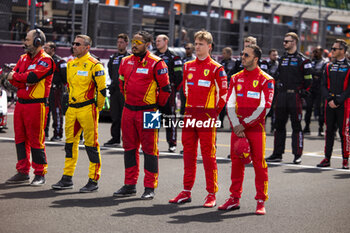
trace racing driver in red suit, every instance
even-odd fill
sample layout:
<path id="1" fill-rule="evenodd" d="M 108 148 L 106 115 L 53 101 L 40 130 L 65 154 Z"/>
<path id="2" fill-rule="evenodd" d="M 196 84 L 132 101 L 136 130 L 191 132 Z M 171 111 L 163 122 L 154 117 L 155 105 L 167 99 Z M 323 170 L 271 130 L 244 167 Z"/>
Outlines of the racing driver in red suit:
<path id="1" fill-rule="evenodd" d="M 247 137 L 250 147 L 251 155 L 255 172 L 255 184 L 257 193 L 255 197 L 257 203 L 256 214 L 263 215 L 266 213 L 264 203 L 268 198 L 267 190 L 268 188 L 268 175 L 267 164 L 265 161 L 265 145 L 266 141 L 265 126 L 265 118 L 271 107 L 274 93 L 274 79 L 258 67 L 258 62 L 261 57 L 261 49 L 256 45 L 250 45 L 244 49 L 242 56 L 242 63 L 245 69 L 232 76 L 227 101 L 227 109 L 228 115 L 233 131 L 231 135 L 231 159 L 232 163 L 231 178 L 232 183 L 230 189 L 231 195 L 223 205 L 219 206 L 218 210 L 225 210 L 240 209 L 239 200 L 241 197 L 245 166 L 238 155 L 234 153 L 235 149 L 233 147 L 234 143 L 238 138 Z"/>
<path id="2" fill-rule="evenodd" d="M 42 47 L 45 42 L 45 35 L 40 29 L 28 31 L 24 43 L 24 48 L 27 53 L 21 56 L 13 70 L 7 76 L 7 78 L 13 86 L 17 87 L 17 91 L 18 101 L 15 108 L 14 115 L 14 127 L 16 148 L 18 161 L 16 167 L 18 173 L 9 179 L 6 183 L 25 183 L 29 181 L 30 159 L 30 151 L 32 154 L 32 166 L 34 170 L 35 177 L 30 185 L 39 186 L 45 184 L 45 175 L 47 171 L 47 163 L 45 147 L 45 134 L 44 132 L 48 110 L 48 103 L 47 99 L 49 95 L 53 75 L 55 68 L 55 64 L 51 57 L 45 53 Z"/>
<path id="3" fill-rule="evenodd" d="M 191 201 L 191 190 L 194 184 L 196 173 L 196 167 L 198 140 L 200 144 L 206 180 L 206 189 L 209 193 L 205 200 L 204 207 L 210 208 L 216 206 L 216 192 L 218 191 L 217 176 L 216 149 L 216 127 L 221 125 L 216 125 L 216 120 L 218 115 L 224 107 L 227 93 L 227 76 L 222 65 L 213 60 L 208 53 L 212 48 L 213 39 L 211 33 L 206 31 L 198 31 L 194 36 L 197 59 L 185 63 L 183 75 L 183 86 L 186 99 L 186 104 L 184 120 L 184 127 L 182 131 L 182 135 L 184 166 L 184 176 L 183 180 L 184 186 L 184 190 L 168 202 L 177 204 Z"/>
<path id="4" fill-rule="evenodd" d="M 152 41 L 152 37 L 148 32 L 140 31 L 133 36 L 132 43 L 132 55 L 123 58 L 119 68 L 120 89 L 125 98 L 125 102 L 122 117 L 122 137 L 124 152 L 125 174 L 124 186 L 114 193 L 113 196 L 120 197 L 134 196 L 136 193 L 136 185 L 139 174 L 139 148 L 141 143 L 144 156 L 144 184 L 145 190 L 140 199 L 154 199 L 154 190 L 158 184 L 158 128 L 147 128 L 144 121 L 144 116 L 153 112 L 153 117 L 158 118 L 161 114 L 157 111 L 157 106 L 164 106 L 168 100 L 171 90 L 169 82 L 168 69 L 164 61 L 160 58 L 147 50 Z"/>

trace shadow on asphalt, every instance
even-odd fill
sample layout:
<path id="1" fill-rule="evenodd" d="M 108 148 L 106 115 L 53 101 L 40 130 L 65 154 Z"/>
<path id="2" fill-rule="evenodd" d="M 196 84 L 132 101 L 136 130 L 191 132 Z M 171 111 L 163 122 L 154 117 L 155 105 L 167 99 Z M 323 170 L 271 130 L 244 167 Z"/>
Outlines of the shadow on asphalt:
<path id="1" fill-rule="evenodd" d="M 342 174 L 335 174 L 334 177 L 336 179 L 350 179 L 350 173 L 344 174 L 346 173 Z"/>
<path id="2" fill-rule="evenodd" d="M 284 173 L 321 173 L 325 171 L 326 171 L 326 170 L 311 168 L 299 168 L 297 169 L 286 169 L 285 168 Z"/>
<path id="3" fill-rule="evenodd" d="M 150 216 L 167 215 L 176 213 L 179 211 L 189 210 L 193 209 L 204 208 L 201 206 L 189 206 L 183 207 L 183 205 L 169 204 L 158 204 L 150 207 L 135 207 L 120 209 L 118 211 L 119 213 L 114 214 L 111 216 L 118 217 L 126 217 L 136 215 L 150 215 Z"/>
<path id="4" fill-rule="evenodd" d="M 244 217 L 253 216 L 256 214 L 252 212 L 251 213 L 247 213 L 227 214 L 228 213 L 234 213 L 231 211 L 212 211 L 214 212 L 210 212 L 193 215 L 183 215 L 173 216 L 169 218 L 175 219 L 173 221 L 169 221 L 168 223 L 181 224 L 193 222 L 202 222 L 207 223 L 220 222 L 224 220 L 225 219 L 231 219 Z"/>
<path id="5" fill-rule="evenodd" d="M 132 202 L 139 201 L 142 199 L 138 198 L 118 199 L 116 199 L 111 196 L 106 196 L 108 197 L 92 198 L 70 199 L 60 200 L 54 201 L 50 207 L 57 208 L 78 207 L 88 208 L 99 207 L 117 206 L 121 203 Z"/>
<path id="6" fill-rule="evenodd" d="M 119 208 L 118 213 L 111 215 L 117 217 L 127 217 L 137 215 L 146 215 L 153 216 L 164 215 L 168 215 L 175 214 L 180 211 L 182 212 L 187 210 L 198 209 L 203 209 L 203 206 L 199 205 L 200 206 L 187 206 L 172 204 L 165 204 L 161 205 L 154 205 L 151 207 L 136 207 L 120 209 Z M 232 214 L 234 212 L 230 211 L 228 212 L 226 211 L 212 211 L 214 212 L 209 212 L 193 215 L 194 214 L 187 215 L 183 215 L 171 216 L 169 217 L 175 220 L 167 222 L 169 223 L 180 224 L 194 222 L 203 222 L 207 223 L 214 222 L 220 222 L 226 219 L 230 219 L 255 215 L 255 213 L 242 213 Z M 232 213 L 228 215 L 227 213 Z"/>
<path id="7" fill-rule="evenodd" d="M 0 199 L 12 199 L 16 198 L 27 199 L 37 199 L 50 198 L 54 198 L 60 196 L 68 195 L 79 194 L 78 192 L 57 192 L 53 190 L 37 190 L 36 187 L 32 187 L 33 189 L 32 191 L 12 192 L 4 193 L 0 194 Z M 5 190 L 9 187 L 10 188 L 14 188 L 14 186 L 4 185 L 7 187 L 3 188 L 4 184 L 0 184 L 1 190 Z M 24 185 L 20 186 L 17 185 L 17 187 L 22 187 L 22 189 Z M 29 187 L 31 186 L 26 185 Z"/>

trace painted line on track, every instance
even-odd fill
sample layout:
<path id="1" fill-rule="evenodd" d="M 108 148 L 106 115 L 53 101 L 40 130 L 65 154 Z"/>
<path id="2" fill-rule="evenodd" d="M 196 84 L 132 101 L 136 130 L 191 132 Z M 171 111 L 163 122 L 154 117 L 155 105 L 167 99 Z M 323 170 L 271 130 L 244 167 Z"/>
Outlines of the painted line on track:
<path id="1" fill-rule="evenodd" d="M 268 162 L 268 164 L 275 165 L 285 166 L 287 167 L 304 168 L 311 169 L 324 170 L 337 171 L 350 173 L 350 170 L 335 168 L 328 167 L 324 168 L 308 165 L 294 164 L 286 163 L 282 163 Z M 179 153 L 163 152 L 159 152 L 159 155 L 167 156 L 182 157 L 183 157 L 183 155 Z M 100 146 L 101 150 L 110 150 L 115 151 L 122 152 L 125 150 L 122 148 L 116 148 L 110 147 Z M 304 154 L 302 156 L 317 157 L 323 158 L 324 156 L 317 155 L 318 152 L 309 152 Z M 64 146 L 66 144 L 63 142 L 54 142 L 48 141 L 44 144 L 51 145 L 60 145 Z M 0 141 L 9 141 L 14 142 L 14 138 L 6 137 L 0 137 Z M 230 161 L 231 159 L 226 158 L 222 157 L 217 157 L 217 160 L 224 161 Z M 337 159 L 343 159 L 340 157 L 332 156 L 332 158 Z M 80 144 L 78 148 L 85 148 L 85 146 Z M 202 160 L 202 156 L 198 155 L 198 160 Z M 140 155 L 142 153 L 141 149 L 140 151 Z"/>

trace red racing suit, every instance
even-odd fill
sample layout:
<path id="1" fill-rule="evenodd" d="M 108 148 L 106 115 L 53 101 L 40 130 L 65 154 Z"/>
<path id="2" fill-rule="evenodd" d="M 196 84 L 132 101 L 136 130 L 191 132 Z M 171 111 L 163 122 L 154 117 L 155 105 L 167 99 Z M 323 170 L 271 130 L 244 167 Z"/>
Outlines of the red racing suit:
<path id="1" fill-rule="evenodd" d="M 251 155 L 255 172 L 256 200 L 262 200 L 266 201 L 268 197 L 267 191 L 268 187 L 268 173 L 267 164 L 265 161 L 265 146 L 266 141 L 265 124 L 265 117 L 271 107 L 274 93 L 274 79 L 258 67 L 251 71 L 245 69 L 232 76 L 227 99 L 227 112 L 232 128 L 241 124 L 245 127 L 244 133 L 249 142 L 251 150 Z M 231 137 L 231 158 L 232 164 L 231 177 L 232 183 L 230 188 L 231 196 L 237 199 L 241 197 L 244 174 L 245 167 L 238 155 L 235 155 L 232 146 L 237 137 L 236 133 L 232 132 Z"/>
<path id="2" fill-rule="evenodd" d="M 132 55 L 123 58 L 119 68 L 120 89 L 125 98 L 125 105 L 122 116 L 122 136 L 124 152 L 125 174 L 125 179 L 124 183 L 127 185 L 136 185 L 139 174 L 139 148 L 141 144 L 144 155 L 144 186 L 148 188 L 156 188 L 158 184 L 158 158 L 159 154 L 158 147 L 158 129 L 144 127 L 144 113 L 156 110 L 158 105 L 165 106 L 171 91 L 167 67 L 164 61 L 148 51 L 143 57 Z"/>
<path id="3" fill-rule="evenodd" d="M 29 174 L 31 164 L 30 161 L 30 150 L 32 153 L 32 166 L 34 170 L 34 174 L 44 176 L 47 171 L 47 163 L 45 147 L 45 134 L 44 132 L 48 110 L 48 103 L 47 99 L 49 95 L 53 75 L 55 68 L 55 64 L 51 57 L 42 50 L 33 58 L 28 54 L 22 55 L 13 70 L 14 71 L 13 78 L 10 82 L 13 85 L 18 88 L 17 94 L 18 98 L 14 113 L 14 127 L 16 148 L 18 161 L 16 167 L 19 173 Z"/>
<path id="4" fill-rule="evenodd" d="M 200 140 L 200 144 L 206 179 L 206 190 L 210 193 L 214 193 L 218 192 L 217 175 L 216 150 L 216 118 L 224 106 L 226 101 L 227 89 L 227 76 L 222 65 L 218 63 L 209 56 L 206 59 L 202 60 L 197 59 L 184 63 L 183 82 L 184 93 L 186 97 L 186 104 L 184 120 L 184 127 L 182 131 L 182 135 L 184 166 L 184 190 L 191 190 L 195 181 L 198 140 Z"/>

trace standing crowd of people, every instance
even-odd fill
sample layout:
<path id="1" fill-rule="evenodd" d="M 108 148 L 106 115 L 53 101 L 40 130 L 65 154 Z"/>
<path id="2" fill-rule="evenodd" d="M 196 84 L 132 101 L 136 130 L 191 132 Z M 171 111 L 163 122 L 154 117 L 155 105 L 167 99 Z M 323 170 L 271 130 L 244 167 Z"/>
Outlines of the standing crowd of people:
<path id="1" fill-rule="evenodd" d="M 323 48 L 314 48 L 311 60 L 298 51 L 298 35 L 292 32 L 286 33 L 283 43 L 285 52 L 280 58 L 276 49 L 269 50 L 269 60 L 262 60 L 262 52 L 255 38 L 250 36 L 244 39 L 244 48 L 238 59 L 232 59 L 232 48 L 223 47 L 221 63 L 212 59 L 213 39 L 211 32 L 203 30 L 194 33 L 194 43 L 183 42 L 186 53 L 182 59 L 168 49 L 169 38 L 164 34 L 156 36 L 154 53 L 149 50 L 154 37 L 146 31 L 137 31 L 131 40 L 123 33 L 117 36 L 117 52 L 109 57 L 108 70 L 111 80 L 110 86 L 106 87 L 106 72 L 100 61 L 90 53 L 92 41 L 88 35 L 77 35 L 72 44 L 73 59 L 67 62 L 57 55 L 55 42 L 46 42 L 44 33 L 38 29 L 28 31 L 24 44 L 25 53 L 11 72 L 2 74 L 17 90 L 18 100 L 14 114 L 15 141 L 18 161 L 16 165 L 17 173 L 5 182 L 9 184 L 29 182 L 30 165 L 34 170 L 35 177 L 30 184 L 36 186 L 44 185 L 47 168 L 45 141 L 49 134 L 50 116 L 52 113 L 54 133 L 50 141 L 58 141 L 63 139 L 63 116 L 62 95 L 68 90 L 68 108 L 65 114 L 65 164 L 62 177 L 52 188 L 60 190 L 73 188 L 73 177 L 78 157 L 78 145 L 82 134 L 90 163 L 87 183 L 79 192 L 97 191 L 101 172 L 101 156 L 98 138 L 98 118 L 105 101 L 107 88 L 110 94 L 112 124 L 111 129 L 111 138 L 104 146 L 124 148 L 125 177 L 123 186 L 114 193 L 114 197 L 127 197 L 136 195 L 136 185 L 138 180 L 140 145 L 144 156 L 144 192 L 141 199 L 153 199 L 157 188 L 159 171 L 158 128 L 147 128 L 144 123 L 145 115 L 150 112 L 156 117 L 162 116 L 165 121 L 176 122 L 176 96 L 179 91 L 181 99 L 181 117 L 185 123 L 182 129 L 183 161 L 184 165 L 183 190 L 168 202 L 176 204 L 191 202 L 191 192 L 196 176 L 198 142 L 201 150 L 205 175 L 207 195 L 203 206 L 209 208 L 216 206 L 216 193 L 218 189 L 218 175 L 216 157 L 217 127 L 223 127 L 224 117 L 228 117 L 231 129 L 231 143 L 230 156 L 232 165 L 231 176 L 230 197 L 217 209 L 222 210 L 239 209 L 245 165 L 252 161 L 255 173 L 256 199 L 256 214 L 263 216 L 266 212 L 264 203 L 268 198 L 268 167 L 266 162 L 281 162 L 285 150 L 286 126 L 289 116 L 291 120 L 293 163 L 300 165 L 304 146 L 304 135 L 310 133 L 310 123 L 313 110 L 319 121 L 318 135 L 323 137 L 323 125 L 326 124 L 325 147 L 325 157 L 317 167 L 329 167 L 337 128 L 340 134 L 343 158 L 342 169 L 349 169 L 348 161 L 350 150 L 349 126 L 350 108 L 349 61 L 346 57 L 348 46 L 345 41 L 337 39 L 332 46 L 332 56 L 330 62 L 323 58 Z M 272 155 L 265 158 L 266 129 L 265 124 L 267 115 L 271 116 L 271 130 L 274 134 L 274 147 Z M 177 131 L 175 123 L 165 129 L 169 152 L 175 152 L 177 145 Z M 302 130 L 303 99 L 306 104 L 305 126 Z M 126 50 L 130 42 L 131 54 Z"/>

